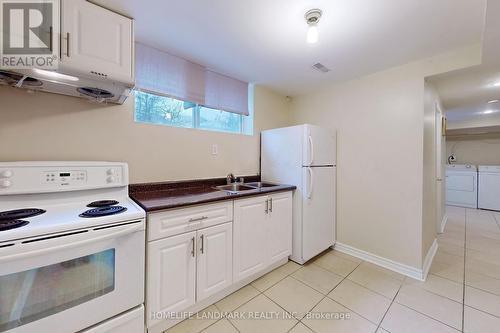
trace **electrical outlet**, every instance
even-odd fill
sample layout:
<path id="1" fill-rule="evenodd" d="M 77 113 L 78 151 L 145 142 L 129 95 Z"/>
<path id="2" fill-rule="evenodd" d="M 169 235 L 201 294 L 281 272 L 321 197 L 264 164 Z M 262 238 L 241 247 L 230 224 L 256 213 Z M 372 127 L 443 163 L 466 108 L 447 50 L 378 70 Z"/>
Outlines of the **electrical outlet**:
<path id="1" fill-rule="evenodd" d="M 215 156 L 219 155 L 218 154 L 218 146 L 217 144 L 213 144 L 211 147 L 211 154 Z"/>

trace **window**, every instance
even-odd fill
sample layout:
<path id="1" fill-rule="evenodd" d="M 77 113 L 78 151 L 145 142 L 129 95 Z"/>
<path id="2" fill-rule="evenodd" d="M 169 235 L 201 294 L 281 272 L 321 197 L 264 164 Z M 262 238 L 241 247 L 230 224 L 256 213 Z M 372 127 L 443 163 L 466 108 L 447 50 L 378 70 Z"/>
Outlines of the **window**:
<path id="1" fill-rule="evenodd" d="M 220 110 L 208 108 L 194 103 L 182 101 L 174 98 L 158 95 L 140 91 L 135 91 L 135 121 L 140 122 L 163 125 L 187 128 L 192 128 L 225 132 L 238 133 L 244 133 L 244 122 L 251 116 L 244 116 L 237 114 Z"/>

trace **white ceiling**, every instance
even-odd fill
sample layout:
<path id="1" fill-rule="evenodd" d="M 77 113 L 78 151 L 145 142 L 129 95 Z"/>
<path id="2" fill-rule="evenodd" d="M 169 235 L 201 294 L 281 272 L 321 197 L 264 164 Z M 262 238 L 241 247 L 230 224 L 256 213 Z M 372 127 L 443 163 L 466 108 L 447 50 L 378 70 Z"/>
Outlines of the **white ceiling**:
<path id="1" fill-rule="evenodd" d="M 483 27 L 486 0 L 302 0 L 203 0 L 93 0 L 99 4 L 132 17 L 136 20 L 136 40 L 186 58 L 233 77 L 268 86 L 286 95 L 295 95 L 308 92 L 322 84 L 349 79 L 467 45 L 480 42 Z M 306 10 L 317 7 L 325 12 L 319 24 L 319 43 L 314 45 L 307 44 L 305 39 L 307 26 L 303 17 Z M 310 67 L 319 61 L 333 70 L 325 75 L 314 71 Z"/>
<path id="2" fill-rule="evenodd" d="M 447 119 L 452 123 L 462 123 L 466 126 L 467 123 L 478 123 L 478 119 L 482 123 L 496 123 L 500 116 L 500 102 L 494 103 L 488 103 L 488 101 L 496 100 L 500 100 L 500 86 L 494 86 L 494 83 L 500 83 L 500 19 L 500 1 L 494 0 L 489 0 L 488 5 L 483 38 L 482 59 L 482 64 L 477 66 L 434 76 L 429 79 L 435 86 L 441 99 L 443 106 L 446 110 Z"/>
<path id="3" fill-rule="evenodd" d="M 496 100 L 500 100 L 500 87 L 492 86 L 496 82 L 500 82 L 500 66 L 491 67 L 482 65 L 462 70 L 436 76 L 430 79 L 436 88 L 446 111 L 447 119 L 452 122 L 460 122 L 474 119 L 478 117 L 491 117 L 500 115 L 500 103 L 493 103 L 489 104 L 488 101 Z M 483 113 L 488 110 L 494 111 L 494 113 L 486 114 Z"/>

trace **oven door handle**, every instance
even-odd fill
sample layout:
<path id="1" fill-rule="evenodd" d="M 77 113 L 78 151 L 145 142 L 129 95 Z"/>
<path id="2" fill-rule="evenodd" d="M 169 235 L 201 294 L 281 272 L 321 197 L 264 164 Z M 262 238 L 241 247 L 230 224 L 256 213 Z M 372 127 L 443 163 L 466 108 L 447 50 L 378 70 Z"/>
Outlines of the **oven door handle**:
<path id="1" fill-rule="evenodd" d="M 59 251 L 94 243 L 122 236 L 143 229 L 143 223 L 142 222 L 137 222 L 132 225 L 127 225 L 126 229 L 121 226 L 111 227 L 99 230 L 98 228 L 90 229 L 89 234 L 85 233 L 87 236 L 95 233 L 99 233 L 103 230 L 110 230 L 114 228 L 121 228 L 120 230 L 99 236 L 92 237 L 79 241 L 52 246 L 45 248 L 41 247 L 45 244 L 44 240 L 37 242 L 42 245 L 39 249 L 32 250 L 27 252 L 16 253 L 11 255 L 2 255 L 0 252 L 0 263 L 8 261 L 23 259 L 29 257 L 38 256 L 56 251 Z M 53 238 L 54 239 L 63 240 L 68 240 L 64 237 Z M 47 241 L 51 240 L 52 238 L 46 240 Z M 15 245 L 13 248 L 17 248 Z"/>

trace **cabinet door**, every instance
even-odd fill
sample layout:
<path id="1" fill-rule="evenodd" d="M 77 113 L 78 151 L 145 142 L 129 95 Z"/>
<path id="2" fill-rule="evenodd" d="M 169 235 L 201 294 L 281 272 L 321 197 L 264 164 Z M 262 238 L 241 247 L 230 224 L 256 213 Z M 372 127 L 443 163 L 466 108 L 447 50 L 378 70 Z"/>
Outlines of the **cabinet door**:
<path id="1" fill-rule="evenodd" d="M 267 202 L 268 196 L 263 196 L 234 201 L 234 216 L 233 227 L 234 231 L 233 264 L 233 278 L 235 282 L 239 281 L 265 268 L 267 264 L 266 226 L 268 214 L 266 212 Z"/>
<path id="2" fill-rule="evenodd" d="M 118 14 L 84 0 L 64 0 L 62 4 L 62 25 L 61 66 L 72 71 L 82 72 L 94 77 L 112 79 L 127 82 L 133 81 L 133 23 L 131 19 Z"/>
<path id="3" fill-rule="evenodd" d="M 196 232 L 192 232 L 155 241 L 148 244 L 147 291 L 147 317 L 150 326 L 163 319 L 160 315 L 156 320 L 153 313 L 162 312 L 170 312 L 181 311 L 195 303 L 195 269 L 196 263 L 195 254 Z"/>
<path id="4" fill-rule="evenodd" d="M 292 192 L 285 192 L 271 195 L 270 197 L 269 210 L 269 220 L 267 224 L 268 232 L 267 231 L 269 265 L 286 257 L 287 257 L 291 254 L 292 240 Z"/>
<path id="5" fill-rule="evenodd" d="M 197 242 L 198 246 L 197 263 L 197 302 L 201 301 L 209 296 L 222 290 L 232 284 L 232 223 L 227 223 L 220 225 L 211 227 L 197 231 Z"/>

